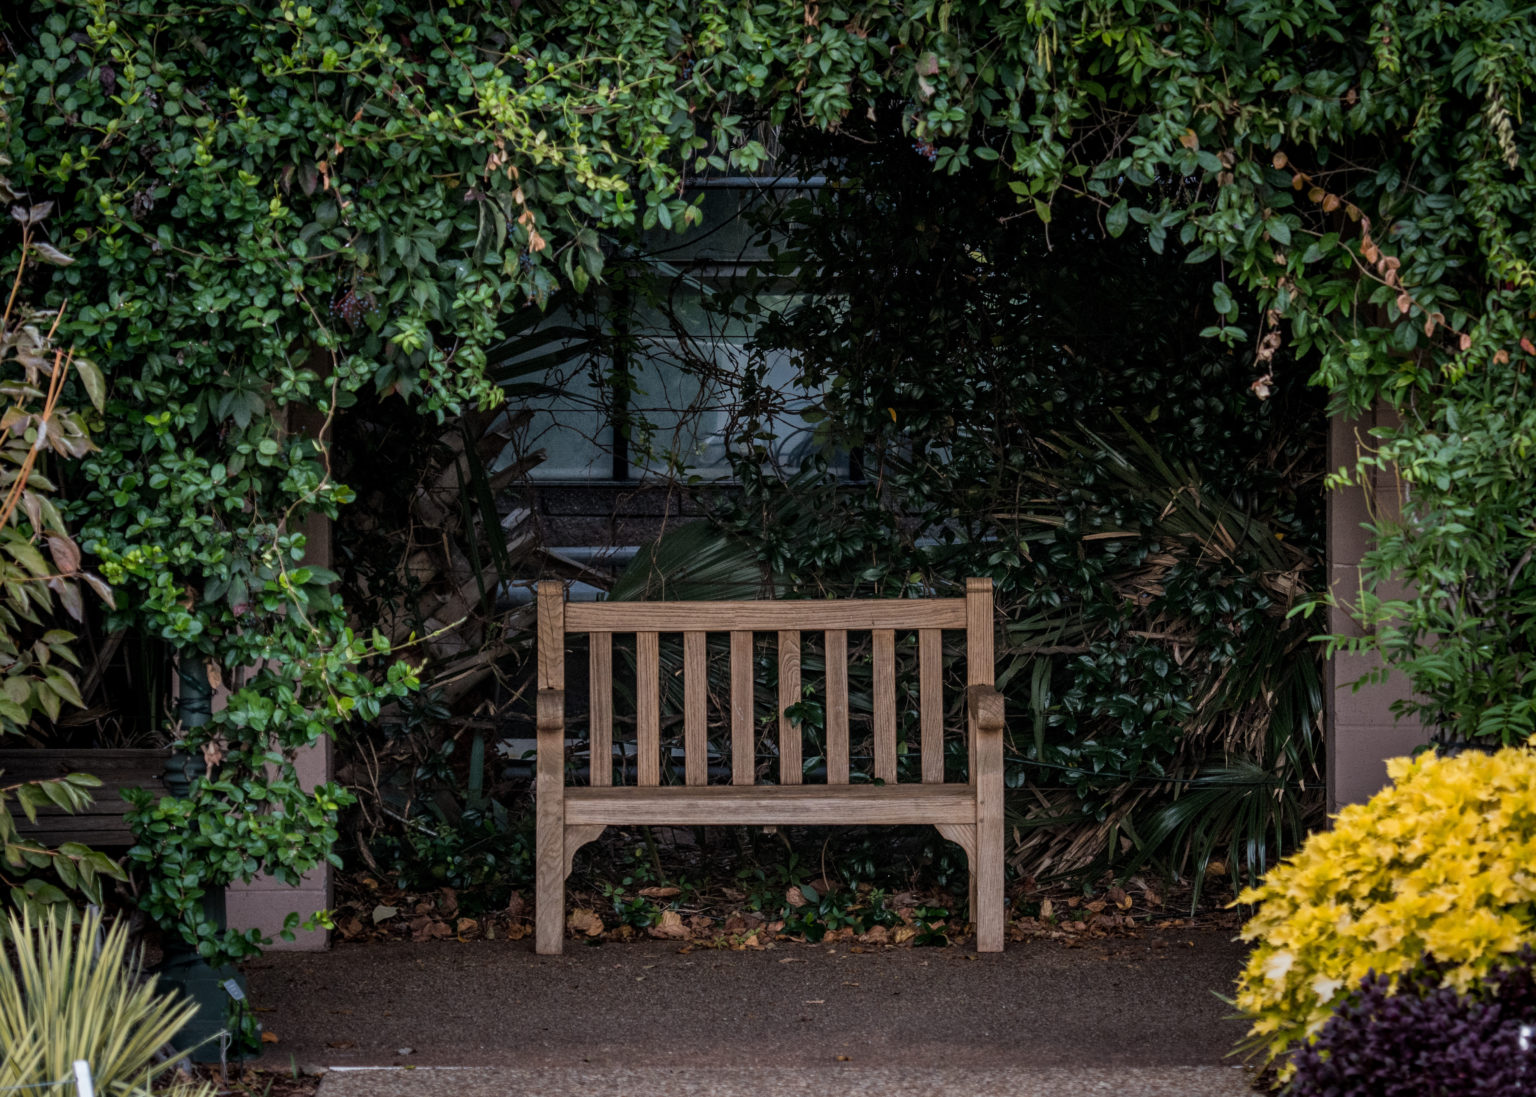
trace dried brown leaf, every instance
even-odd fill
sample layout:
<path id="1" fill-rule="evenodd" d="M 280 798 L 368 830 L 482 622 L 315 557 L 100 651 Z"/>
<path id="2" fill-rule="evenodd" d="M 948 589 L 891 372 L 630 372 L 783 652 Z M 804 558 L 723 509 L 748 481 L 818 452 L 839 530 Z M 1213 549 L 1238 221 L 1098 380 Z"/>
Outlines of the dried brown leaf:
<path id="1" fill-rule="evenodd" d="M 603 924 L 601 919 L 594 911 L 584 908 L 577 908 L 572 911 L 567 920 L 567 927 L 572 933 L 589 937 L 596 937 L 603 932 Z"/>
<path id="2" fill-rule="evenodd" d="M 681 915 L 677 911 L 669 910 L 663 912 L 659 923 L 650 927 L 648 933 L 654 937 L 664 939 L 684 939 L 688 937 L 688 929 L 683 923 Z"/>
<path id="3" fill-rule="evenodd" d="M 67 535 L 56 532 L 48 532 L 46 536 L 49 552 L 58 571 L 63 574 L 71 575 L 79 571 L 81 560 L 81 552 L 77 544 Z"/>

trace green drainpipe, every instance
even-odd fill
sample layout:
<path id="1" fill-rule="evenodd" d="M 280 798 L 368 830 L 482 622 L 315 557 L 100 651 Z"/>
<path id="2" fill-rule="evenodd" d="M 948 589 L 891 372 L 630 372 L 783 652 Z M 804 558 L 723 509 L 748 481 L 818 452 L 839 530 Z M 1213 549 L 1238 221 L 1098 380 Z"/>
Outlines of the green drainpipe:
<path id="1" fill-rule="evenodd" d="M 232 966 L 213 968 L 178 935 L 168 942 L 159 974 L 161 983 L 174 988 L 197 1005 L 197 1013 L 172 1041 L 172 1046 L 200 1063 L 219 1062 L 227 1057 L 242 1058 L 259 1050 L 241 1047 L 238 1041 L 226 1047 L 224 1033 L 250 1017 L 244 977 Z M 206 726 L 212 719 L 212 689 L 204 662 L 196 657 L 180 659 L 178 717 L 183 730 Z M 202 757 L 176 749 L 167 761 L 163 779 L 169 795 L 179 798 L 189 797 L 194 779 L 205 771 Z M 221 931 L 227 925 L 224 888 L 210 888 L 203 899 L 204 917 Z"/>

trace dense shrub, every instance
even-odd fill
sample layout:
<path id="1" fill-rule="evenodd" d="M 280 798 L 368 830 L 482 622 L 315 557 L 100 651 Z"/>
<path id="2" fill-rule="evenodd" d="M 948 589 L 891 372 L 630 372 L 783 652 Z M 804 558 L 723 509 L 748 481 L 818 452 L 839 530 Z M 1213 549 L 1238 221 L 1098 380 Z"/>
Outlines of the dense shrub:
<path id="1" fill-rule="evenodd" d="M 1508 747 L 1497 752 L 1393 759 L 1387 766 L 1394 783 L 1363 804 L 1346 806 L 1330 831 L 1315 833 L 1297 854 L 1268 875 L 1261 886 L 1243 892 L 1238 901 L 1259 906 L 1242 933 L 1256 944 L 1238 984 L 1237 1005 L 1253 1021 L 1249 1037 L 1273 1059 L 1318 1033 L 1347 997 L 1339 993 L 1373 974 L 1390 980 L 1412 971 L 1427 953 L 1443 968 L 1442 983 L 1461 993 L 1536 937 L 1531 915 L 1536 885 L 1536 750 Z"/>
<path id="2" fill-rule="evenodd" d="M 1536 1093 L 1536 1058 L 1521 1043 L 1521 1028 L 1536 1023 L 1536 953 L 1526 947 L 1515 964 L 1498 968 L 1468 994 L 1444 985 L 1441 968 L 1431 963 L 1399 980 L 1395 990 L 1389 977 L 1373 974 L 1362 981 L 1358 994 L 1325 1023 L 1315 1042 L 1301 1047 L 1293 1056 L 1294 1073 L 1288 1091 L 1289 1097 L 1523 1097 Z"/>

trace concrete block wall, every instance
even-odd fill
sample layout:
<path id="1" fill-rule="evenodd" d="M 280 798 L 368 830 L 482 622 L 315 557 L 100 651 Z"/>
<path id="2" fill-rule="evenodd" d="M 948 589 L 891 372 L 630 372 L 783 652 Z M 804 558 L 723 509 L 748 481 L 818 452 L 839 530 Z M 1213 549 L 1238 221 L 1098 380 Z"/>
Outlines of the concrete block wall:
<path id="1" fill-rule="evenodd" d="M 291 887 L 265 876 L 258 876 L 249 884 L 234 883 L 226 891 L 226 912 L 229 925 L 241 929 L 256 928 L 274 939 L 272 950 L 320 951 L 329 948 L 329 933 L 323 930 L 299 931 L 292 942 L 283 941 L 277 934 L 289 912 L 297 912 L 304 918 L 332 906 L 332 869 L 328 863 L 304 876 L 299 887 Z M 332 771 L 331 741 L 324 740 L 314 747 L 299 753 L 294 761 L 301 785 L 307 789 L 330 779 Z"/>
<path id="2" fill-rule="evenodd" d="M 1399 722 L 1392 714 L 1392 702 L 1407 697 L 1407 684 L 1402 674 L 1392 674 L 1385 683 L 1356 687 L 1352 684 L 1381 664 L 1374 656 L 1340 655 L 1328 661 L 1325 678 L 1325 718 L 1328 810 L 1332 812 L 1346 804 L 1367 799 L 1387 783 L 1386 759 L 1408 753 L 1425 742 L 1429 733 L 1413 716 Z M 1393 469 L 1377 469 L 1364 486 L 1328 493 L 1328 583 L 1340 602 L 1355 604 L 1360 587 L 1359 563 L 1367 547 L 1369 535 L 1362 525 L 1399 515 L 1404 488 Z M 1380 407 L 1358 419 L 1333 418 L 1330 423 L 1329 468 L 1353 467 L 1360 447 L 1374 445 L 1371 429 L 1396 424 L 1392 409 Z M 1336 634 L 1361 635 L 1361 627 L 1341 609 L 1331 610 L 1328 628 Z"/>
<path id="3" fill-rule="evenodd" d="M 322 930 L 298 932 L 293 942 L 283 941 L 277 934 L 289 912 L 297 912 L 304 918 L 332 906 L 332 868 L 327 862 L 304 876 L 299 886 L 291 887 L 265 876 L 258 876 L 249 884 L 236 883 L 226 890 L 226 913 L 229 926 L 241 929 L 256 928 L 275 940 L 271 950 L 322 951 L 329 948 L 329 932 Z M 323 739 L 319 744 L 298 753 L 294 764 L 301 784 L 306 790 L 331 779 L 333 772 L 331 740 Z M 307 541 L 306 562 L 314 566 L 329 567 L 331 562 L 330 522 L 322 516 L 313 515 L 304 524 Z M 222 698 L 215 696 L 215 705 L 221 704 Z"/>

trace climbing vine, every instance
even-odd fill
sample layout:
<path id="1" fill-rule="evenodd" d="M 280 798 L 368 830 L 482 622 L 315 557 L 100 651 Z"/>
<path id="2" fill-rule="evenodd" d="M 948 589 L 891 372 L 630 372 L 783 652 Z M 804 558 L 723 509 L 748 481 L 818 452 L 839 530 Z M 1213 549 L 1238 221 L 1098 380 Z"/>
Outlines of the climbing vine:
<path id="1" fill-rule="evenodd" d="M 210 762 L 189 810 L 166 805 L 157 845 L 179 841 L 171 816 L 222 832 L 216 849 L 177 860 L 150 902 L 209 953 L 254 948 L 249 936 L 218 940 L 192 909 L 202 888 L 280 864 L 298 873 L 321 857 L 339 788 L 300 791 L 286 757 L 411 687 L 411 666 L 352 633 L 325 571 L 305 564 L 304 520 L 350 501 L 327 460 L 328 426 L 367 388 L 444 416 L 500 399 L 486 372 L 489 347 L 535 312 L 558 284 L 584 290 L 611 261 L 605 232 L 634 225 L 683 228 L 701 217 L 687 180 L 699 171 L 757 171 L 768 159 L 761 124 L 837 127 L 849 116 L 892 110 L 942 174 L 987 161 L 1008 169 L 1023 212 L 1049 222 L 1064 202 L 1091 203 L 1104 234 L 1140 233 L 1155 252 L 1175 241 L 1212 273 L 1213 337 L 1251 355 L 1255 392 L 1306 381 L 1274 369 L 1282 346 L 1349 410 L 1386 400 L 1402 414 L 1340 478 L 1377 462 L 1395 463 L 1412 491 L 1402 521 L 1382 523 L 1362 594 L 1337 592 L 1372 628 L 1345 646 L 1379 648 L 1411 677 L 1427 715 L 1465 733 L 1512 738 L 1536 728 L 1536 694 L 1525 667 L 1536 632 L 1535 485 L 1526 455 L 1536 428 L 1532 383 L 1531 94 L 1536 30 L 1531 4 L 1132 0 L 811 4 L 581 0 L 510 3 L 40 3 L 10 17 L 0 89 L 10 106 L 5 148 L 30 202 L 58 200 L 48 233 L 78 260 L 40 288 L 52 306 L 70 300 L 60 337 L 92 348 L 107 384 L 106 422 L 72 496 L 83 546 L 118 593 L 110 626 L 161 638 L 234 685 L 227 708 L 185 742 Z M 1391 574 L 1413 593 L 1388 601 L 1372 593 Z M 261 821 L 274 813 L 291 824 L 278 844 Z"/>

